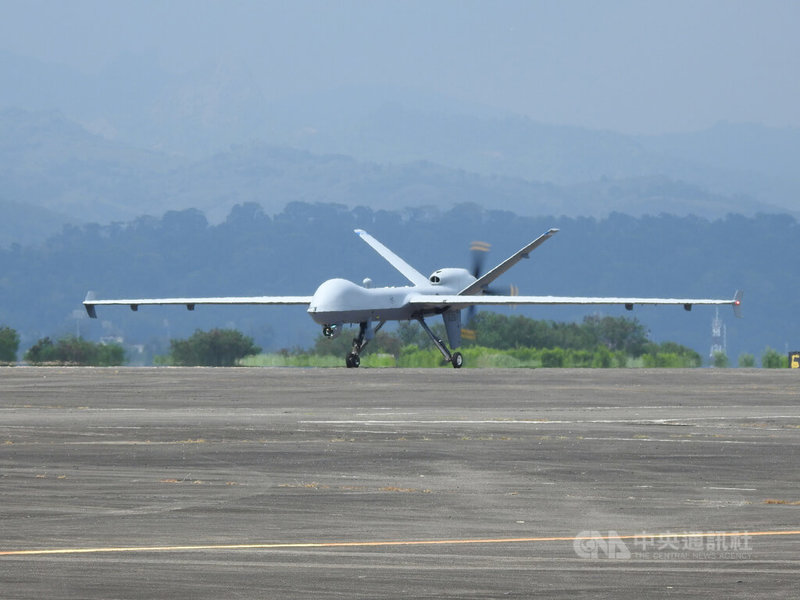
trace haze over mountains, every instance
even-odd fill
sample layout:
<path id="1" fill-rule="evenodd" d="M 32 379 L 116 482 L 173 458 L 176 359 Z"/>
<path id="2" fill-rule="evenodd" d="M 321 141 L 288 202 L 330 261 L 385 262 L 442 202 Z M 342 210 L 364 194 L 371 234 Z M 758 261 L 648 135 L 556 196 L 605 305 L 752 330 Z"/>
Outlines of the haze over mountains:
<path id="1" fill-rule="evenodd" d="M 730 213 L 785 212 L 800 215 L 800 173 L 792 159 L 800 154 L 800 130 L 722 123 L 696 133 L 640 136 L 539 123 L 524 117 L 419 92 L 389 87 L 343 88 L 285 101 L 268 101 L 259 86 L 239 65 L 216 64 L 203 71 L 172 79 L 145 55 L 120 59 L 95 76 L 3 52 L 0 56 L 0 74 L 15 85 L 0 88 L 0 202 L 14 204 L 0 234 L 2 243 L 31 241 L 64 222 L 119 221 L 172 209 L 199 208 L 217 223 L 239 202 L 259 202 L 273 215 L 290 201 L 328 202 L 384 208 L 429 205 L 445 208 L 466 201 L 527 215 L 603 216 L 615 211 L 634 215 L 667 213 L 718 218 Z M 34 206 L 43 208 L 40 226 L 26 218 Z"/>

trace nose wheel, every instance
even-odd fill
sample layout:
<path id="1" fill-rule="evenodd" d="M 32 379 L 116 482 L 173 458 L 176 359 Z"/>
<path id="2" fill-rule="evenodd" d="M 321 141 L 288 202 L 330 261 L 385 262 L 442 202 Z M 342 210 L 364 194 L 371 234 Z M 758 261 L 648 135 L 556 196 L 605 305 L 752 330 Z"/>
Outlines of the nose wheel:
<path id="1" fill-rule="evenodd" d="M 354 353 L 349 353 L 346 358 L 346 364 L 347 368 L 358 368 L 360 365 L 360 358 L 358 354 Z"/>

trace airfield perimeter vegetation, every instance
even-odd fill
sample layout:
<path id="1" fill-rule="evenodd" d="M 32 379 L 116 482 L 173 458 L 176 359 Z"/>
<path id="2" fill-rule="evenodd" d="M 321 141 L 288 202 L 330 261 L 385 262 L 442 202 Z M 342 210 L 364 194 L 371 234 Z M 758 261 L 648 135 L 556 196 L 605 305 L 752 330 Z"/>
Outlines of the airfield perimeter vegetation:
<path id="1" fill-rule="evenodd" d="M 794 598 L 800 582 L 800 471 L 796 468 L 800 451 L 800 383 L 796 371 L 756 369 L 477 369 L 69 368 L 0 368 L 0 589 L 4 598 L 440 597 L 637 597 Z"/>

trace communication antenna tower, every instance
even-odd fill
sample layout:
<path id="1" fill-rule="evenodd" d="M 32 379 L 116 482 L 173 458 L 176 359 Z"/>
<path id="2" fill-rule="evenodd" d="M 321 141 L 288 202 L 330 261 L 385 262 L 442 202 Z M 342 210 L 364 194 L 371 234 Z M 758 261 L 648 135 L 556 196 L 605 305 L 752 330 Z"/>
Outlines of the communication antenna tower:
<path id="1" fill-rule="evenodd" d="M 709 355 L 712 359 L 716 353 L 720 352 L 727 355 L 726 332 L 726 327 L 719 315 L 719 308 L 716 308 L 715 316 L 712 320 L 711 346 Z"/>

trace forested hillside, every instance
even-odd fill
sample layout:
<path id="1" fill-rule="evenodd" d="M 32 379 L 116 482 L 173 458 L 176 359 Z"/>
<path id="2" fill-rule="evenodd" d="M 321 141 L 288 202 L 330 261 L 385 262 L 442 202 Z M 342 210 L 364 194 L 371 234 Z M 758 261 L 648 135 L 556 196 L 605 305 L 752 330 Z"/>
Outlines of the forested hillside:
<path id="1" fill-rule="evenodd" d="M 738 171 L 663 157 L 638 141 L 621 136 L 562 127 L 542 127 L 523 120 L 485 121 L 404 114 L 402 133 L 385 127 L 394 122 L 388 114 L 359 135 L 342 131 L 336 140 L 351 140 L 343 146 L 278 142 L 274 138 L 250 139 L 198 158 L 172 154 L 159 149 L 144 150 L 94 133 L 57 112 L 35 112 L 13 109 L 0 111 L 0 206 L 18 207 L 3 211 L 0 245 L 41 241 L 50 230 L 46 224 L 128 221 L 145 214 L 160 217 L 165 211 L 198 208 L 215 224 L 224 220 L 234 205 L 255 202 L 273 216 L 291 201 L 337 203 L 349 207 L 368 206 L 374 210 L 434 206 L 445 211 L 465 201 L 522 215 L 606 216 L 615 211 L 636 216 L 663 213 L 719 218 L 729 213 L 790 212 L 797 209 L 792 179 L 787 177 L 785 190 L 777 192 L 773 180 L 748 173 L 744 183 Z M 764 154 L 780 161 L 766 143 Z M 353 155 L 335 152 L 340 148 Z"/>
<path id="2" fill-rule="evenodd" d="M 351 232 L 356 226 L 366 229 L 425 274 L 443 266 L 469 266 L 468 245 L 474 239 L 494 244 L 487 265 L 498 262 L 551 226 L 562 231 L 497 282 L 517 284 L 522 294 L 731 297 L 737 287 L 745 290 L 744 319 L 735 319 L 727 308 L 720 313 L 727 326 L 728 353 L 734 361 L 741 351 L 759 356 L 767 345 L 782 351 L 788 346 L 800 346 L 800 328 L 791 302 L 800 286 L 800 272 L 792 265 L 790 252 L 800 239 L 798 223 L 788 215 L 732 216 L 717 220 L 668 216 L 635 218 L 615 213 L 606 218 L 524 217 L 463 204 L 451 210 L 413 209 L 390 211 L 325 204 L 291 203 L 273 218 L 255 204 L 237 205 L 219 225 L 210 225 L 201 211 L 189 210 L 109 225 L 69 226 L 43 244 L 0 249 L 0 323 L 18 329 L 23 351 L 41 337 L 77 333 L 95 340 L 107 335 L 163 353 L 170 337 L 189 336 L 196 328 L 237 327 L 266 350 L 311 345 L 319 330 L 300 307 L 272 308 L 198 307 L 193 313 L 177 307 L 142 307 L 136 314 L 123 307 L 100 307 L 98 321 L 87 320 L 80 303 L 89 289 L 101 297 L 217 295 L 311 294 L 324 279 L 340 276 L 358 282 L 369 276 L 376 285 L 405 285 L 405 279 Z M 676 307 L 642 307 L 629 314 L 621 308 L 518 307 L 515 314 L 561 321 L 581 320 L 588 313 L 636 316 L 657 342 L 669 340 L 692 347 L 705 357 L 708 353 L 713 309 L 698 307 L 688 313 Z"/>

